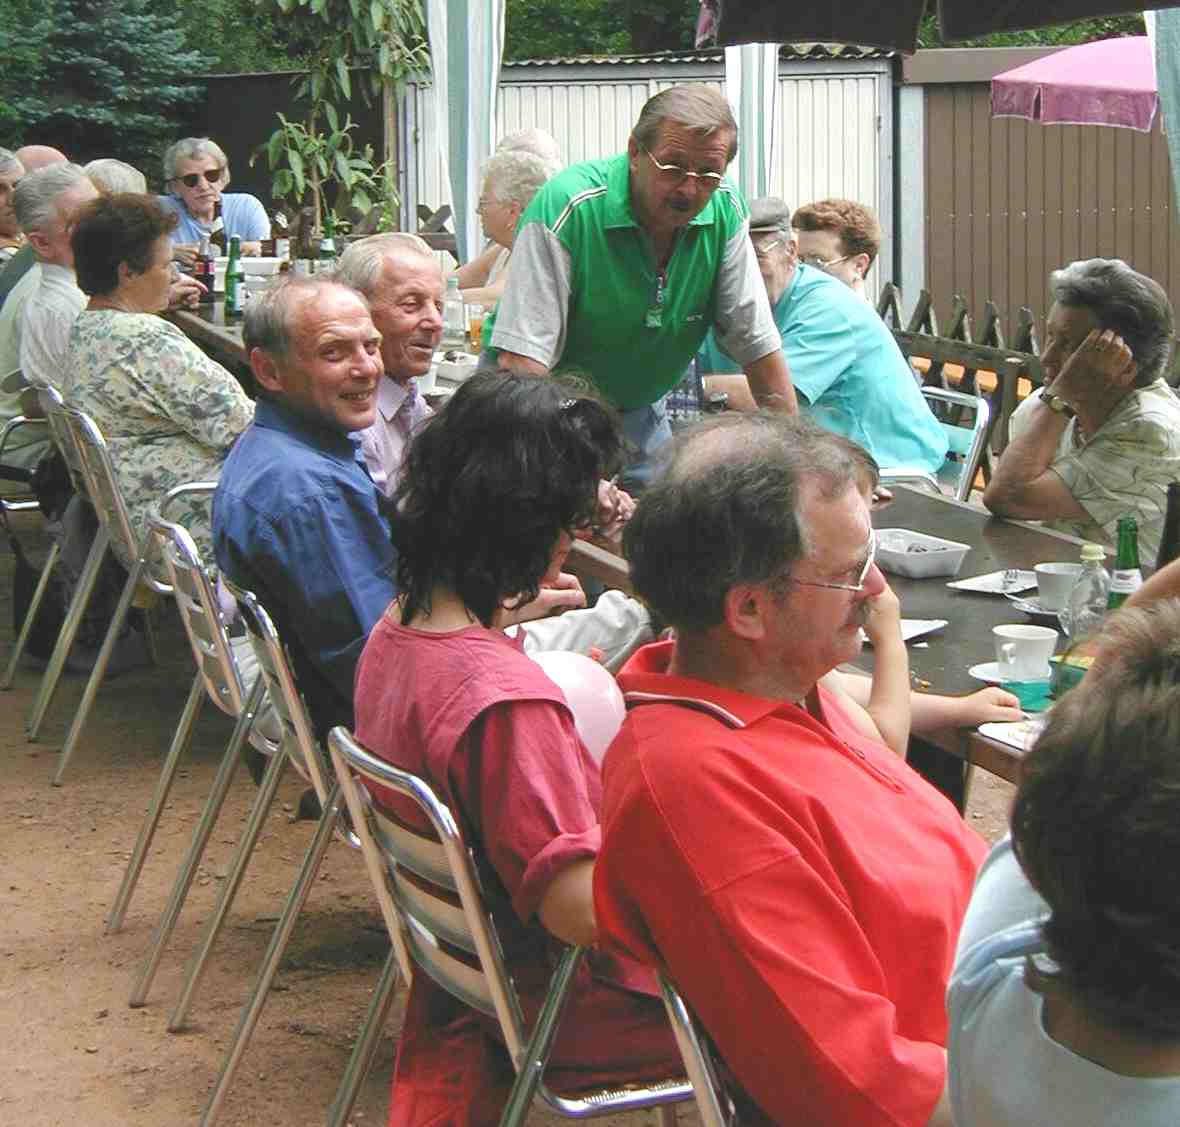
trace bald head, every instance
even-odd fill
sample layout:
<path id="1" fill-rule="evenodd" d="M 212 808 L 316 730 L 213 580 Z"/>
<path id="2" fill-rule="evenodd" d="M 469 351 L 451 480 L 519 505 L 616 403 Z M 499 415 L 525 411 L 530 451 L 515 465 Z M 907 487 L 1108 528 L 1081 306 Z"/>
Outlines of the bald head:
<path id="1" fill-rule="evenodd" d="M 26 174 L 51 165 L 67 163 L 68 159 L 62 152 L 54 147 L 34 144 L 24 146 L 16 151 L 15 156 L 23 167 Z"/>

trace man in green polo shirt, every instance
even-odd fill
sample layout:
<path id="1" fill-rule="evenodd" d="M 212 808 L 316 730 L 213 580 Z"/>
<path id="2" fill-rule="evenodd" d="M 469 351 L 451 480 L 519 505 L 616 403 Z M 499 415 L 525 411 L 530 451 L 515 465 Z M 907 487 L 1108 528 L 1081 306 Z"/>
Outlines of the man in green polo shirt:
<path id="1" fill-rule="evenodd" d="M 573 166 L 541 187 L 518 224 L 506 291 L 485 335 L 502 368 L 541 376 L 555 370 L 582 372 L 623 414 L 626 433 L 646 456 L 669 435 L 662 399 L 681 377 L 711 327 L 746 374 L 753 393 L 762 405 L 790 412 L 796 411 L 795 395 L 747 231 L 749 209 L 723 173 L 737 151 L 737 127 L 723 95 L 702 85 L 671 87 L 646 102 L 623 155 Z M 642 487 L 646 477 L 642 457 L 629 476 L 629 487 Z"/>

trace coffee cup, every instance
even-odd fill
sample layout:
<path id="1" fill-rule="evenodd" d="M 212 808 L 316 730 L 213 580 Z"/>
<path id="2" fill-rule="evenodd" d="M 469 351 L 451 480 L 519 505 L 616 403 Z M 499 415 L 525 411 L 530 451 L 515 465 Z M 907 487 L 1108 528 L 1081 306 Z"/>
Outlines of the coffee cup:
<path id="1" fill-rule="evenodd" d="M 1004 687 L 1015 695 L 1026 710 L 1038 711 L 1048 706 L 1049 699 L 1051 669 L 1049 661 L 1056 647 L 1058 632 L 1050 628 L 1034 625 L 1014 624 L 993 627 L 993 634 L 999 678 Z"/>
<path id="2" fill-rule="evenodd" d="M 1075 562 L 1051 562 L 1034 565 L 1038 591 L 1038 600 L 1042 609 L 1056 611 L 1065 607 L 1071 589 L 1082 569 L 1082 564 Z"/>

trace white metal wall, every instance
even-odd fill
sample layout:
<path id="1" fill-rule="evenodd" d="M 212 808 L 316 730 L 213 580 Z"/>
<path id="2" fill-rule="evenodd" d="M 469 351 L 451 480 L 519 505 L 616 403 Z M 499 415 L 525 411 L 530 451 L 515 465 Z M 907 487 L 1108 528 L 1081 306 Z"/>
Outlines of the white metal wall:
<path id="1" fill-rule="evenodd" d="M 835 63 L 792 63 L 795 72 L 780 76 L 771 191 L 794 205 L 826 197 L 850 197 L 875 209 L 885 230 L 881 259 L 888 264 L 892 256 L 892 163 L 889 64 L 863 64 L 863 73 Z M 645 100 L 661 90 L 684 81 L 704 81 L 722 91 L 720 73 L 717 78 L 659 74 L 654 64 L 646 77 L 620 76 L 618 67 L 586 66 L 586 77 L 569 78 L 567 66 L 551 79 L 501 82 L 497 111 L 497 137 L 528 127 L 544 128 L 558 140 L 567 164 L 621 152 Z M 438 161 L 427 157 L 433 148 L 420 133 L 426 101 L 421 88 L 411 87 L 404 103 L 407 175 L 404 192 L 411 216 L 419 200 L 436 207 L 451 198 Z M 876 295 L 878 268 L 868 277 L 870 293 Z"/>

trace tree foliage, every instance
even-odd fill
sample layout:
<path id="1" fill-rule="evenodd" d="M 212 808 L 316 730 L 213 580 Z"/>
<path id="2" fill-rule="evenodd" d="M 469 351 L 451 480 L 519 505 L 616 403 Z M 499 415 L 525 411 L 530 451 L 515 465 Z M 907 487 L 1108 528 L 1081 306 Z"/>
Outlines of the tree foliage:
<path id="1" fill-rule="evenodd" d="M 146 0 L 57 0 L 51 6 L 36 6 L 33 35 L 27 25 L 4 24 L 2 98 L 2 140 L 12 144 L 31 142 L 55 145 L 79 162 L 99 156 L 121 156 L 150 174 L 158 164 L 162 140 L 177 135 L 201 101 L 203 91 L 185 80 L 204 72 L 208 59 L 185 43 L 184 32 Z M 17 51 L 16 58 L 5 49 L 9 45 Z M 30 55 L 27 44 L 40 48 Z"/>
<path id="2" fill-rule="evenodd" d="M 609 55 L 692 49 L 697 5 L 681 0 L 506 0 L 506 59 L 549 58 L 592 54 Z"/>
<path id="3" fill-rule="evenodd" d="M 995 33 L 972 40 L 957 42 L 944 42 L 940 35 L 936 15 L 930 11 L 923 19 L 919 34 L 919 48 L 960 47 L 1038 46 L 1067 46 L 1108 38 L 1145 34 L 1144 22 L 1141 14 L 1137 13 L 1125 15 L 1095 18 L 1024 31 Z"/>

